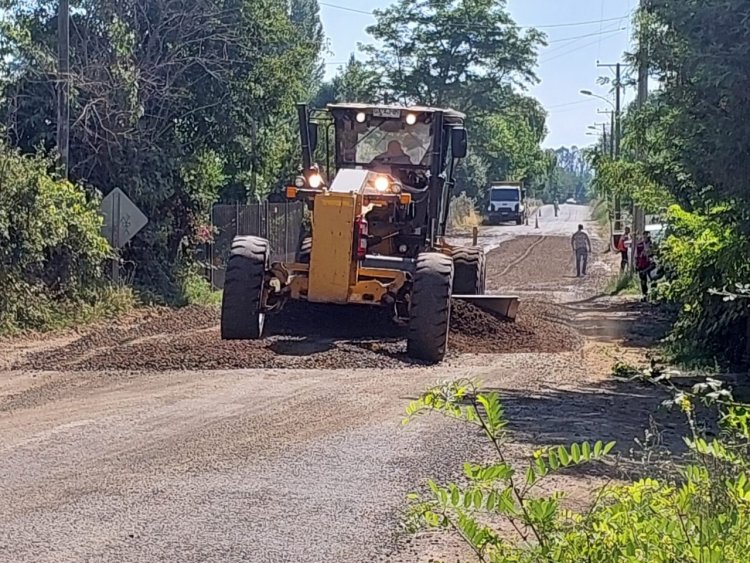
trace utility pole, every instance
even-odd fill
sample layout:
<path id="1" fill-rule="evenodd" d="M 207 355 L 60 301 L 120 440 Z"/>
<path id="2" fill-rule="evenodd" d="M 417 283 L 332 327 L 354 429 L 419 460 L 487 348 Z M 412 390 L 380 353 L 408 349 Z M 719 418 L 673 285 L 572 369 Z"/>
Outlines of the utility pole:
<path id="1" fill-rule="evenodd" d="M 614 148 L 614 159 L 619 161 L 620 155 L 620 148 L 622 131 L 621 126 L 621 63 L 616 63 L 616 105 L 614 117 L 615 123 Z M 614 230 L 617 234 L 623 230 L 622 221 L 622 217 L 621 198 L 619 192 L 615 195 L 614 206 L 615 221 L 614 224 Z"/>
<path id="2" fill-rule="evenodd" d="M 615 112 L 611 110 L 598 110 L 597 114 L 608 115 L 610 118 L 610 125 L 607 146 L 606 144 L 605 151 L 613 160 L 615 155 Z"/>
<path id="3" fill-rule="evenodd" d="M 639 109 L 645 105 L 648 95 L 649 59 L 649 46 L 646 41 L 647 35 L 643 29 L 639 29 L 639 34 L 638 57 L 638 88 L 637 105 Z M 645 215 L 643 210 L 634 204 L 633 208 L 634 228 L 636 235 L 642 233 L 645 229 Z M 646 14 L 649 8 L 650 0 L 640 0 L 641 17 Z M 638 146 L 639 158 L 641 157 L 641 148 Z"/>
<path id="4" fill-rule="evenodd" d="M 621 133 L 622 135 L 621 126 L 622 87 L 622 63 L 614 64 L 598 64 L 597 66 L 602 67 L 615 68 L 616 77 L 615 80 L 615 109 L 612 120 L 613 130 L 612 155 L 615 160 L 619 159 L 620 155 Z M 621 199 L 619 194 L 615 194 L 614 201 L 614 230 L 616 234 L 623 230 L 622 222 Z"/>
<path id="5" fill-rule="evenodd" d="M 67 180 L 69 169 L 70 108 L 70 77 L 69 44 L 70 37 L 69 28 L 70 11 L 69 6 L 69 0 L 59 0 L 58 15 L 58 78 L 57 145 L 64 176 Z"/>

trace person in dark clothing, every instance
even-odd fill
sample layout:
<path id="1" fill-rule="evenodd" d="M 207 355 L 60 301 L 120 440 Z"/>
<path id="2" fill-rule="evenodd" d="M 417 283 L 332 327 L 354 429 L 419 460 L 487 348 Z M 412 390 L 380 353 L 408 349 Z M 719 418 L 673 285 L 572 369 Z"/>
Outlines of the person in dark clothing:
<path id="1" fill-rule="evenodd" d="M 650 234 L 646 230 L 643 234 L 641 241 L 636 245 L 635 254 L 635 264 L 639 275 L 644 302 L 648 297 L 650 275 L 654 268 L 653 255 L 653 247 Z"/>
<path id="2" fill-rule="evenodd" d="M 579 224 L 578 231 L 571 236 L 571 245 L 575 255 L 577 277 L 586 276 L 588 260 L 589 255 L 592 251 L 592 247 L 590 239 L 588 235 L 584 230 L 584 226 Z"/>

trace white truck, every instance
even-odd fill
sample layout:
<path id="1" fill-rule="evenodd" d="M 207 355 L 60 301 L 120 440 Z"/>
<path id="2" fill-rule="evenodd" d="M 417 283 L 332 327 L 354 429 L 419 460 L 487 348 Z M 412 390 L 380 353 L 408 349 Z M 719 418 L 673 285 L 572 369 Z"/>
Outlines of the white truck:
<path id="1" fill-rule="evenodd" d="M 488 211 L 488 219 L 490 224 L 496 225 L 502 222 L 514 221 L 518 226 L 525 222 L 527 213 L 526 204 L 526 196 L 522 183 L 518 182 L 493 182 L 490 187 Z"/>

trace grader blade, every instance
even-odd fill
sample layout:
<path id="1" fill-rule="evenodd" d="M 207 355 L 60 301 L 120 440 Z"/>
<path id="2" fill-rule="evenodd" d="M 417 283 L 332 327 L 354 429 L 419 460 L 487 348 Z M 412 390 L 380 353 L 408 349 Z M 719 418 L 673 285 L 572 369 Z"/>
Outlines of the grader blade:
<path id="1" fill-rule="evenodd" d="M 453 298 L 468 302 L 477 307 L 486 311 L 500 315 L 511 321 L 515 321 L 519 306 L 519 298 L 515 296 L 477 295 L 453 295 Z"/>

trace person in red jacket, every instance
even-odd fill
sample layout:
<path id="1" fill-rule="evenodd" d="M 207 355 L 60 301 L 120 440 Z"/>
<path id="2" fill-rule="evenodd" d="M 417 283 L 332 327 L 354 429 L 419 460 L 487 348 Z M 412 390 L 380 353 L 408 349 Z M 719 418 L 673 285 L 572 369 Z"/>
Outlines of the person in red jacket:
<path id="1" fill-rule="evenodd" d="M 626 227 L 624 233 L 620 238 L 618 242 L 617 249 L 621 256 L 621 273 L 624 273 L 627 269 L 629 265 L 629 249 L 632 244 L 631 230 L 630 227 Z"/>

